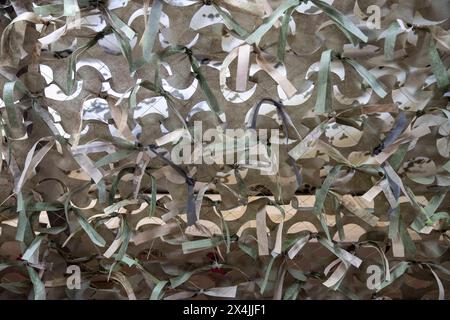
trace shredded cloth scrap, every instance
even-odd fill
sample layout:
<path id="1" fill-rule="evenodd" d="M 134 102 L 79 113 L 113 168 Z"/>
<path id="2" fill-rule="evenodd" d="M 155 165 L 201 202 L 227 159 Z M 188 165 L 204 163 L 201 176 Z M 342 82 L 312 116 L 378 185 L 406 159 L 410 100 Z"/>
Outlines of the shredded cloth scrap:
<path id="1" fill-rule="evenodd" d="M 0 0 L 0 299 L 154 299 L 249 299 L 301 300 L 308 299 L 450 299 L 450 0 Z"/>

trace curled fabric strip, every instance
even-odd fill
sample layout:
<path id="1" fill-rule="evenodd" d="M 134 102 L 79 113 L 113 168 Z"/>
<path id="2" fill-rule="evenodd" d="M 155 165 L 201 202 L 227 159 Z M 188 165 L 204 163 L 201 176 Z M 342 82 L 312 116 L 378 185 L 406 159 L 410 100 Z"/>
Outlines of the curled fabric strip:
<path id="1" fill-rule="evenodd" d="M 164 162 L 170 166 L 175 169 L 175 171 L 185 178 L 187 186 L 187 192 L 188 194 L 186 212 L 187 210 L 187 218 L 188 226 L 194 225 L 197 221 L 197 217 L 195 205 L 195 194 L 194 190 L 195 182 L 181 167 L 175 164 L 170 160 L 165 157 L 157 151 L 155 146 L 151 145 L 149 147 L 150 151 L 157 156 Z"/>
<path id="2" fill-rule="evenodd" d="M 450 158 L 448 55 L 450 48 L 447 13 L 442 10 L 442 1 L 379 1 L 373 7 L 359 1 L 347 6 L 338 1 L 175 0 L 133 1 L 48 0 L 27 5 L 26 1 L 7 1 L 2 10 L 0 72 L 4 79 L 0 96 L 0 299 L 340 299 L 446 299 L 449 293 L 448 271 Z M 79 267 L 80 290 L 62 290 L 66 287 L 68 268 Z"/>

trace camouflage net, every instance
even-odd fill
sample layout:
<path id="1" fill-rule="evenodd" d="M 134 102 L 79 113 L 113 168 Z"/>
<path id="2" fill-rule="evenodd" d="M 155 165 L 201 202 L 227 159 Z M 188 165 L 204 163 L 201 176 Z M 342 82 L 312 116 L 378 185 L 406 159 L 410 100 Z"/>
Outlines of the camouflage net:
<path id="1" fill-rule="evenodd" d="M 450 2 L 446 0 L 283 0 L 78 0 L 8 1 L 1 1 L 0 102 L 0 299 L 449 299 L 450 269 L 450 194 L 450 117 L 449 100 Z M 209 154 L 216 146 L 234 159 L 252 147 L 224 143 L 227 129 L 240 129 L 245 133 L 268 129 L 280 131 L 279 139 L 257 139 L 257 146 L 268 149 L 263 160 L 253 163 L 239 161 L 176 163 L 172 152 L 181 146 L 191 146 L 189 153 Z M 195 124 L 201 123 L 200 134 L 215 127 L 220 136 L 204 141 L 195 134 Z"/>

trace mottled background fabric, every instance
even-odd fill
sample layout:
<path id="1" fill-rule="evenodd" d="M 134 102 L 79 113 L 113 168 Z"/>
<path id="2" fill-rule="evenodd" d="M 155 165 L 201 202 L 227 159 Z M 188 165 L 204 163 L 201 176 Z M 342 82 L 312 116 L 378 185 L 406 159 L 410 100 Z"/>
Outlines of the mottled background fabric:
<path id="1" fill-rule="evenodd" d="M 450 187 L 449 32 L 449 0 L 329 0 L 325 1 L 207 0 L 82 0 L 12 1 L 1 1 L 0 102 L 0 299 L 440 299 L 449 298 Z M 278 129 L 281 134 L 279 142 L 278 172 L 266 175 L 258 167 L 235 163 L 175 165 L 170 154 L 182 136 L 189 137 L 196 120 L 207 128 L 248 129 L 255 118 L 255 129 Z M 80 271 L 80 289 L 70 289 L 74 269 Z M 192 147 L 211 143 L 192 140 Z"/>

